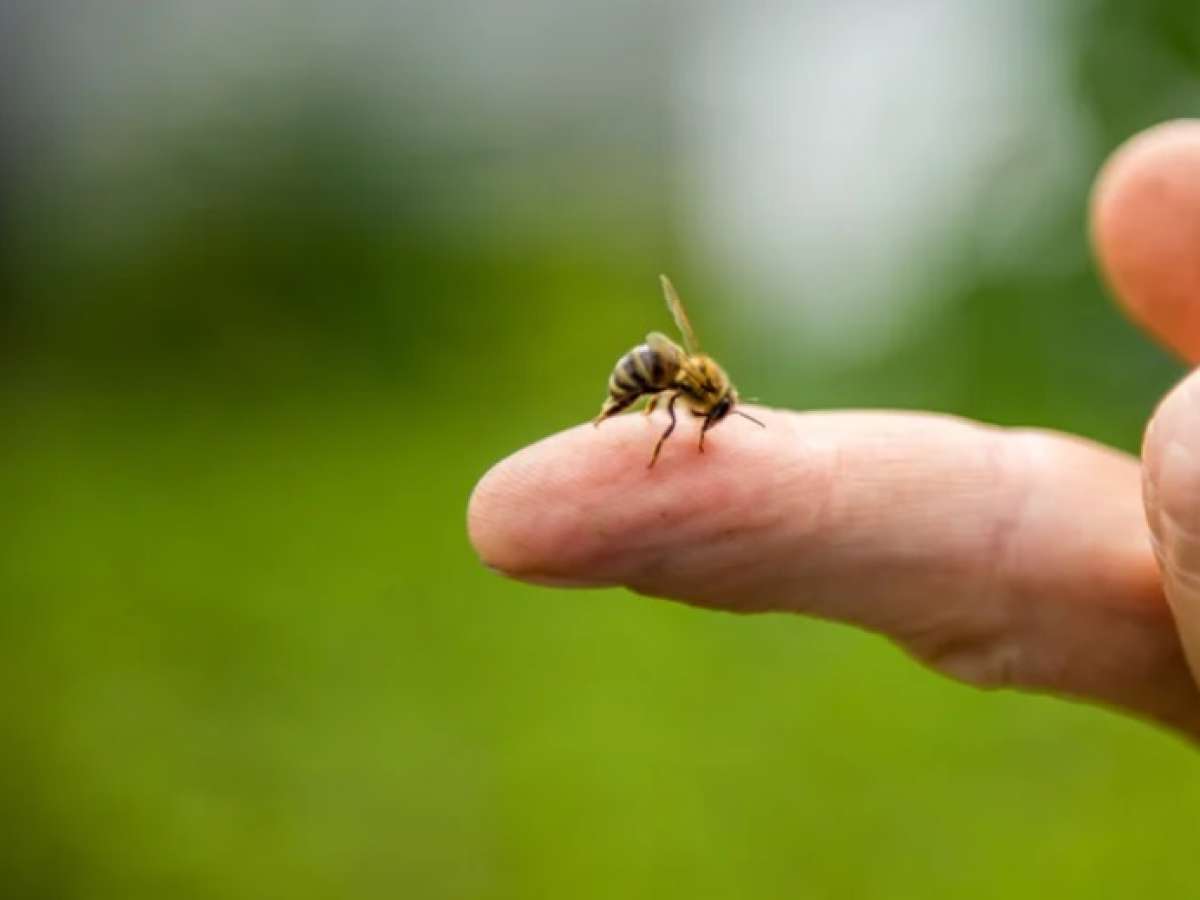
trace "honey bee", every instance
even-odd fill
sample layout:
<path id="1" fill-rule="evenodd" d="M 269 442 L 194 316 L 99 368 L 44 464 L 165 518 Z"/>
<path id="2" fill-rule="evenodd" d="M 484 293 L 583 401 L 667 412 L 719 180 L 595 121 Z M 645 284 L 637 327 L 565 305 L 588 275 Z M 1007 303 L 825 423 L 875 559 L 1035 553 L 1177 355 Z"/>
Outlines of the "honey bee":
<path id="1" fill-rule="evenodd" d="M 699 451 L 703 453 L 705 433 L 732 411 L 764 428 L 763 423 L 735 408 L 740 398 L 725 372 L 711 357 L 700 352 L 699 344 L 679 298 L 671 282 L 664 274 L 660 278 L 667 305 L 684 340 L 684 348 L 657 331 L 648 334 L 644 343 L 635 347 L 619 359 L 609 379 L 608 396 L 593 424 L 597 426 L 606 419 L 627 409 L 643 396 L 650 398 L 644 412 L 650 414 L 665 396 L 670 422 L 656 444 L 648 467 L 654 467 L 664 443 L 676 428 L 675 402 L 681 398 L 695 416 L 704 420 L 699 437 Z"/>

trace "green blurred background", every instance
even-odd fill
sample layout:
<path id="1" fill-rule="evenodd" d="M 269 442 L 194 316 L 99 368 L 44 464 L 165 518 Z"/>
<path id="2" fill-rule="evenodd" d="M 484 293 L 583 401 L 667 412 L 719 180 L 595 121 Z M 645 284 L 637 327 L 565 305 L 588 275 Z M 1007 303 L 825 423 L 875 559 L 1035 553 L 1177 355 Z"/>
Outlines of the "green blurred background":
<path id="1" fill-rule="evenodd" d="M 1040 698 L 976 692 L 922 672 L 882 639 L 799 618 L 722 616 L 611 592 L 563 593 L 508 583 L 481 568 L 464 538 L 464 506 L 475 480 L 504 453 L 595 413 L 613 360 L 649 329 L 667 327 L 655 275 L 671 272 L 706 339 L 748 393 L 793 408 L 894 405 L 1074 431 L 1132 450 L 1150 408 L 1181 370 L 1121 318 L 1102 293 L 1085 242 L 1086 189 L 1107 152 L 1140 127 L 1200 110 L 1200 18 L 1192 2 L 1085 0 L 1057 3 L 852 0 L 782 4 L 609 3 L 115 3 L 5 3 L 0 10 L 0 674 L 0 895 L 17 898 L 1068 897 L 1190 896 L 1199 787 L 1194 752 L 1172 737 L 1105 712 Z"/>

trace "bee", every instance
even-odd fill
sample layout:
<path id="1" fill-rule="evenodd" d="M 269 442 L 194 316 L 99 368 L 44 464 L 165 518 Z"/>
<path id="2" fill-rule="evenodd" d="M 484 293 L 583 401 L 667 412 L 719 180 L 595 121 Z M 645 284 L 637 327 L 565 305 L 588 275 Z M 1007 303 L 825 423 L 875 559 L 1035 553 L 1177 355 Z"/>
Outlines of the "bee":
<path id="1" fill-rule="evenodd" d="M 608 396 L 593 424 L 597 426 L 606 419 L 627 409 L 644 396 L 650 397 L 644 413 L 650 414 L 664 397 L 670 422 L 656 443 L 648 467 L 654 467 L 664 443 L 676 428 L 675 402 L 681 398 L 695 416 L 704 420 L 699 437 L 699 451 L 704 452 L 705 433 L 732 411 L 764 428 L 763 423 L 735 408 L 739 400 L 737 391 L 724 371 L 711 357 L 700 352 L 699 344 L 679 298 L 671 282 L 664 274 L 660 278 L 667 305 L 684 340 L 684 348 L 659 332 L 648 333 L 644 343 L 635 347 L 619 359 L 609 379 Z"/>

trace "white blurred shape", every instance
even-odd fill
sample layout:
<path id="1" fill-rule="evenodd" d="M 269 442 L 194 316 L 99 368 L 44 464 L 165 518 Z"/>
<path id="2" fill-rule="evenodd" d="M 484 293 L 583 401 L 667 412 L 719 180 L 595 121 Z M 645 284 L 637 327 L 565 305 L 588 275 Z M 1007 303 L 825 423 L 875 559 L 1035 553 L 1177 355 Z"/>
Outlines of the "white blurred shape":
<path id="1" fill-rule="evenodd" d="M 974 222 L 973 207 L 996 208 L 1020 229 L 1036 228 L 1041 208 L 1054 209 L 1052 193 L 1071 187 L 1080 136 L 1053 52 L 1053 20 L 1031 0 L 965 4 L 952 0 L 846 0 L 840 3 L 725 6 L 713 11 L 680 56 L 677 77 L 684 229 L 703 258 L 735 279 L 741 295 L 759 300 L 772 320 L 791 315 L 804 336 L 807 348 L 850 359 L 880 353 L 920 325 L 953 271 L 953 254 L 968 246 L 1002 253 L 1013 223 Z M 1009 196 L 996 197 L 996 184 Z"/>

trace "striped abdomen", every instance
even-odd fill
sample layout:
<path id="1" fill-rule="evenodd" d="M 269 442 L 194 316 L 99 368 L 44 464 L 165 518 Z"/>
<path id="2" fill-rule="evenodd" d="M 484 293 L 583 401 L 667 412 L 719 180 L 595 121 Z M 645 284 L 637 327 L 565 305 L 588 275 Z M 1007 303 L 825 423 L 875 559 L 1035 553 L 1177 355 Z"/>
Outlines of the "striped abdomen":
<path id="1" fill-rule="evenodd" d="M 623 411 L 644 395 L 653 395 L 672 387 L 680 368 L 681 359 L 671 344 L 665 344 L 661 349 L 642 343 L 624 355 L 617 363 L 609 380 L 608 387 L 609 395 L 596 422 Z"/>
<path id="2" fill-rule="evenodd" d="M 612 400 L 635 399 L 644 394 L 657 393 L 671 387 L 679 368 L 678 361 L 658 352 L 647 344 L 641 344 L 627 353 L 618 361 L 610 378 L 608 388 Z"/>

